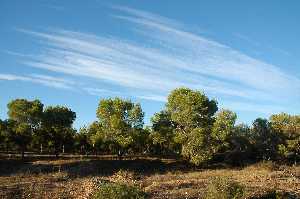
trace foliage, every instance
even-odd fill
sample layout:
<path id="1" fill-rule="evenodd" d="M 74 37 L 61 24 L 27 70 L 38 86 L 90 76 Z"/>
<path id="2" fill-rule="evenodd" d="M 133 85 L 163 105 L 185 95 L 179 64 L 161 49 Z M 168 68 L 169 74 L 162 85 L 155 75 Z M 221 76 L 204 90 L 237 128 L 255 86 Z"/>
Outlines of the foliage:
<path id="1" fill-rule="evenodd" d="M 14 126 L 7 126 L 6 132 L 10 133 L 9 138 L 11 140 L 21 149 L 22 153 L 22 157 L 24 157 L 24 152 L 32 140 L 33 135 L 37 132 L 37 130 L 40 126 L 42 116 L 43 112 L 43 104 L 38 100 L 31 101 L 24 99 L 17 99 L 12 101 L 7 105 L 8 109 L 8 115 L 10 120 L 14 122 Z"/>
<path id="2" fill-rule="evenodd" d="M 1 122 L 0 131 L 1 139 L 0 146 L 1 144 L 3 148 L 7 150 L 10 149 L 14 148 L 13 145 L 15 145 L 14 140 L 16 122 L 12 120 L 8 119 Z"/>
<path id="3" fill-rule="evenodd" d="M 271 190 L 273 191 L 270 191 L 260 196 L 251 197 L 251 199 L 297 199 L 298 197 L 294 195 L 287 193 L 280 192 L 275 190 Z"/>
<path id="4" fill-rule="evenodd" d="M 252 137 L 255 149 L 259 158 L 265 160 L 271 159 L 275 157 L 276 156 L 277 146 L 279 141 L 278 136 L 276 136 L 272 130 L 270 124 L 267 119 L 257 118 L 253 123 L 252 133 Z"/>
<path id="5" fill-rule="evenodd" d="M 209 98 L 199 91 L 194 91 L 190 89 L 186 88 L 179 88 L 172 91 L 168 97 L 168 101 L 166 105 L 166 109 L 169 114 L 172 121 L 176 127 L 175 131 L 176 135 L 174 140 L 181 145 L 182 150 L 181 154 L 192 162 L 198 164 L 211 158 L 212 156 L 212 147 L 209 141 L 211 138 L 211 132 L 210 130 L 214 120 L 213 116 L 217 110 L 217 105 L 216 101 L 207 99 Z"/>
<path id="6" fill-rule="evenodd" d="M 147 197 L 146 193 L 139 189 L 138 187 L 134 186 L 130 186 L 125 184 L 119 183 L 101 182 L 100 186 L 96 193 L 95 194 L 94 198 L 97 199 L 142 199 L 147 198 Z"/>
<path id="7" fill-rule="evenodd" d="M 134 135 L 137 131 L 142 130 L 144 113 L 142 111 L 140 104 L 135 104 L 128 100 L 124 100 L 119 98 L 113 98 L 108 99 L 104 99 L 100 101 L 97 111 L 97 116 L 101 125 L 104 134 L 103 139 L 108 142 L 112 142 L 118 145 L 120 150 L 125 151 L 134 141 Z"/>
<path id="8" fill-rule="evenodd" d="M 76 117 L 76 113 L 74 112 L 70 109 L 66 107 L 62 106 L 49 106 L 44 110 L 43 119 L 43 125 L 47 127 L 53 127 L 62 128 L 60 127 L 70 128 L 72 125 Z"/>
<path id="9" fill-rule="evenodd" d="M 233 182 L 228 179 L 224 177 L 219 177 L 212 179 L 209 185 L 208 186 L 205 199 L 240 199 L 244 198 L 245 194 L 245 188 L 236 182 Z"/>
<path id="10" fill-rule="evenodd" d="M 56 156 L 58 156 L 59 150 L 60 148 L 64 148 L 64 145 L 72 139 L 72 135 L 74 132 L 72 128 L 71 128 L 74 121 L 76 117 L 76 113 L 72 111 L 69 108 L 61 106 L 48 106 L 44 111 L 42 123 L 42 127 L 43 131 L 45 131 L 49 137 L 49 141 L 48 144 L 52 147 L 54 148 Z"/>
<path id="11" fill-rule="evenodd" d="M 213 116 L 217 110 L 217 102 L 214 100 L 209 100 L 208 97 L 199 91 L 194 91 L 190 89 L 186 88 L 179 88 L 172 91 L 171 92 L 168 97 L 168 101 L 166 105 L 167 111 L 171 114 L 171 118 L 178 126 L 176 127 L 185 130 L 189 130 L 193 128 L 200 127 L 204 127 L 204 128 L 213 123 Z"/>
<path id="12" fill-rule="evenodd" d="M 153 117 L 151 119 L 152 127 L 150 135 L 152 143 L 155 147 L 154 148 L 154 153 L 159 153 L 161 154 L 170 152 L 175 150 L 174 133 L 175 127 L 171 119 L 171 117 L 169 113 L 165 111 L 162 111 L 158 113 L 155 113 Z"/>
<path id="13" fill-rule="evenodd" d="M 178 88 L 171 91 L 164 109 L 152 116 L 150 126 L 144 126 L 144 113 L 139 103 L 133 103 L 132 101 L 115 97 L 100 100 L 96 113 L 98 120 L 87 126 L 83 126 L 77 133 L 72 127 L 77 114 L 66 106 L 49 106 L 44 109 L 44 105 L 38 100 L 15 99 L 8 103 L 8 119 L 0 122 L 0 149 L 8 151 L 21 150 L 23 155 L 25 150 L 53 152 L 57 155 L 63 151 L 85 154 L 95 153 L 116 154 L 144 154 L 167 155 L 179 154 L 184 158 L 197 165 L 208 162 L 209 160 L 239 163 L 270 159 L 275 160 L 280 159 L 298 161 L 300 152 L 300 115 L 290 115 L 286 113 L 274 114 L 268 119 L 256 118 L 251 126 L 243 124 L 236 125 L 237 114 L 229 110 L 222 110 L 218 111 L 217 102 L 208 98 L 203 92 L 186 88 Z"/>
<path id="14" fill-rule="evenodd" d="M 215 144 L 214 143 L 215 149 L 213 150 L 217 151 L 219 148 L 224 147 L 228 147 L 229 145 L 228 139 L 234 132 L 234 126 L 236 121 L 237 115 L 233 112 L 229 110 L 221 110 L 221 111 L 217 113 L 215 121 L 212 128 L 212 139 L 214 140 Z"/>
<path id="15" fill-rule="evenodd" d="M 8 114 L 9 118 L 19 123 L 27 123 L 32 128 L 37 128 L 41 120 L 43 112 L 43 105 L 39 100 L 29 101 L 25 99 L 15 99 L 17 100 L 13 100 L 7 105 L 8 109 Z"/>
<path id="16" fill-rule="evenodd" d="M 228 146 L 227 151 L 226 149 L 225 154 L 224 161 L 232 165 L 239 166 L 243 165 L 248 162 L 253 162 L 254 158 L 254 146 L 251 141 L 252 134 L 251 133 L 251 127 L 245 124 L 239 124 L 235 126 L 234 125 L 233 131 L 230 135 L 226 141 L 226 143 Z"/>
<path id="17" fill-rule="evenodd" d="M 283 156 L 287 157 L 290 155 L 294 156 L 296 159 L 298 155 L 299 157 L 300 151 L 300 116 L 298 115 L 294 116 L 284 113 L 280 113 L 282 114 L 276 114 L 271 116 L 270 119 L 270 123 L 274 132 L 277 136 L 281 137 L 281 142 L 278 147 L 279 154 Z"/>
<path id="18" fill-rule="evenodd" d="M 31 141 L 32 135 L 30 126 L 26 123 L 20 123 L 15 126 L 15 129 L 13 137 L 14 143 L 20 147 L 22 151 L 22 156 L 27 146 Z"/>
<path id="19" fill-rule="evenodd" d="M 99 122 L 96 121 L 89 125 L 89 127 L 87 129 L 88 133 L 89 141 L 93 147 L 97 150 L 98 149 L 104 149 L 105 147 L 104 138 L 104 134 L 102 126 Z"/>
<path id="20" fill-rule="evenodd" d="M 207 134 L 208 136 L 210 132 L 207 129 L 203 128 L 194 128 L 187 137 L 185 143 L 182 143 L 182 149 L 181 153 L 184 157 L 188 157 L 190 161 L 191 162 L 196 165 L 199 165 L 204 162 L 212 158 L 213 154 L 213 148 L 211 144 L 208 140 Z"/>
<path id="21" fill-rule="evenodd" d="M 6 137 L 4 131 L 5 133 L 5 129 L 6 127 L 4 121 L 3 122 L 0 118 L 0 147 L 3 142 L 4 144 L 4 141 Z"/>
<path id="22" fill-rule="evenodd" d="M 75 134 L 74 139 L 74 147 L 82 154 L 87 152 L 91 147 L 91 143 L 89 141 L 89 129 L 85 126 L 81 128 L 80 128 L 78 133 Z"/>

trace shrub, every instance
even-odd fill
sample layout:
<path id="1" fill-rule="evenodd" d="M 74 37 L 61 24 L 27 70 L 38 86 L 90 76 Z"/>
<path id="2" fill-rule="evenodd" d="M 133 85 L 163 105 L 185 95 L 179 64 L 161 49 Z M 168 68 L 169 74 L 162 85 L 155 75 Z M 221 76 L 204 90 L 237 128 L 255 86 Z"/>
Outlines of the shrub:
<path id="1" fill-rule="evenodd" d="M 125 184 L 120 183 L 102 182 L 101 182 L 98 190 L 94 196 L 95 199 L 143 199 L 147 198 L 146 193 L 144 192 L 139 188 L 135 186 L 129 186 Z"/>
<path id="2" fill-rule="evenodd" d="M 244 198 L 245 192 L 245 188 L 236 182 L 230 181 L 229 179 L 225 178 L 218 177 L 213 179 L 212 179 L 210 183 L 207 188 L 206 197 L 204 198 L 209 199 L 239 199 Z"/>
<path id="3" fill-rule="evenodd" d="M 135 181 L 135 176 L 134 172 L 133 172 L 126 170 L 122 170 L 122 169 L 112 175 L 110 179 L 111 182 L 127 184 L 134 185 Z"/>
<path id="4" fill-rule="evenodd" d="M 264 195 L 253 197 L 250 199 L 296 199 L 299 198 L 294 195 L 289 193 L 285 193 L 279 192 L 275 190 L 271 191 L 270 191 L 264 194 Z"/>

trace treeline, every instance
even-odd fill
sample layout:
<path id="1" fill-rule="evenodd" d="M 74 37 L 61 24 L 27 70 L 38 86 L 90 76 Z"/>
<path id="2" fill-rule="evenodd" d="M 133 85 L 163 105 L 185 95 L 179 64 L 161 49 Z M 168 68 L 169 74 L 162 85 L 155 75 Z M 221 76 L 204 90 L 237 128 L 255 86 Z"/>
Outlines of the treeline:
<path id="1" fill-rule="evenodd" d="M 186 88 L 179 88 L 172 91 L 169 95 L 164 110 L 157 113 L 151 118 L 151 125 L 144 127 L 144 114 L 140 105 L 117 97 L 100 100 L 96 113 L 98 119 L 88 126 L 81 127 L 77 132 L 72 126 L 76 116 L 75 112 L 64 106 L 50 106 L 46 107 L 38 100 L 30 101 L 23 99 L 12 100 L 8 105 L 8 119 L 0 122 L 0 147 L 2 151 L 21 151 L 23 157 L 26 150 L 42 153 L 53 153 L 57 156 L 61 153 L 100 154 L 117 154 L 121 156 L 126 154 L 177 155 L 197 165 L 210 161 L 228 161 L 232 163 L 262 160 L 291 160 L 296 162 L 299 158 L 300 148 L 300 115 L 291 115 L 284 113 L 272 115 L 269 119 L 257 118 L 251 126 L 244 124 L 236 124 L 237 115 L 229 110 L 218 110 L 217 102 L 208 98 L 204 93 Z"/>

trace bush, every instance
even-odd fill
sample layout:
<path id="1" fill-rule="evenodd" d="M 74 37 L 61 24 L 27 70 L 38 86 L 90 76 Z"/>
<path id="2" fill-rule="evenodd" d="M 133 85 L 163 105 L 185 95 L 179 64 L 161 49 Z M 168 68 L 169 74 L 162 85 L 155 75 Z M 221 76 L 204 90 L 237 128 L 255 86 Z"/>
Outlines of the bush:
<path id="1" fill-rule="evenodd" d="M 279 192 L 275 190 L 268 192 L 263 195 L 250 198 L 253 199 L 296 199 L 299 198 L 294 195 L 289 193 L 285 193 Z"/>
<path id="2" fill-rule="evenodd" d="M 210 184 L 208 186 L 205 199 L 239 199 L 244 198 L 245 192 L 245 188 L 236 182 L 230 181 L 230 180 L 226 178 L 222 178 L 218 177 L 211 180 Z"/>
<path id="3" fill-rule="evenodd" d="M 146 193 L 144 192 L 139 188 L 135 186 L 129 186 L 125 184 L 120 183 L 102 182 L 99 187 L 99 188 L 94 197 L 96 199 L 143 199 L 147 198 Z"/>

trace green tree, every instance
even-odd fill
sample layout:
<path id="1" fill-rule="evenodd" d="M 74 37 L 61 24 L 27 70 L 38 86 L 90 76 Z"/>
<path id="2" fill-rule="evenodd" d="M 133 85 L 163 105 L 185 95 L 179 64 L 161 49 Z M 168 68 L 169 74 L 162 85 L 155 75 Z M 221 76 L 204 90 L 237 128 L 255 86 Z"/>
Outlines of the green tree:
<path id="1" fill-rule="evenodd" d="M 0 148 L 3 149 L 7 149 L 8 139 L 7 127 L 7 123 L 6 121 L 2 121 L 0 118 Z"/>
<path id="2" fill-rule="evenodd" d="M 176 135 L 175 139 L 181 146 L 181 154 L 192 162 L 198 164 L 211 158 L 212 156 L 213 149 L 211 145 L 211 138 L 212 140 L 211 130 L 214 120 L 213 116 L 217 110 L 217 103 L 215 100 L 211 100 L 205 95 L 199 91 L 194 91 L 190 89 L 186 88 L 179 88 L 172 91 L 168 97 L 168 101 L 166 105 L 167 112 L 170 112 L 171 119 L 174 123 L 176 127 L 175 131 Z"/>
<path id="3" fill-rule="evenodd" d="M 106 150 L 109 148 L 105 146 L 104 139 L 104 132 L 102 126 L 98 121 L 95 121 L 89 125 L 87 129 L 88 133 L 88 138 L 89 142 L 96 153 L 100 150 Z"/>
<path id="4" fill-rule="evenodd" d="M 252 134 L 251 129 L 248 125 L 244 124 L 239 124 L 235 126 L 234 125 L 233 131 L 229 137 L 229 145 L 224 157 L 225 162 L 226 162 L 232 165 L 240 166 L 244 165 L 244 163 L 248 162 L 254 159 L 255 157 L 253 151 L 253 147 L 252 138 L 251 140 Z"/>
<path id="5" fill-rule="evenodd" d="M 154 153 L 158 153 L 160 154 L 174 152 L 175 148 L 174 135 L 175 126 L 171 120 L 171 116 L 168 112 L 164 111 L 160 111 L 162 112 L 155 113 L 153 117 L 151 119 L 152 127 L 150 135 L 150 137 L 154 146 Z"/>
<path id="6" fill-rule="evenodd" d="M 4 134 L 5 129 L 5 125 L 4 120 L 3 122 L 0 118 L 0 147 L 3 147 L 4 146 L 5 136 L 5 132 Z"/>
<path id="7" fill-rule="evenodd" d="M 251 138 L 251 128 L 246 124 L 239 124 L 234 127 L 234 129 L 233 133 L 230 138 L 230 149 L 234 151 L 246 152 L 246 151 L 250 153 L 252 150 L 252 146 L 250 138 Z"/>
<path id="8" fill-rule="evenodd" d="M 144 154 L 149 152 L 150 148 L 151 142 L 149 138 L 150 131 L 146 128 L 144 129 L 134 129 L 133 132 L 133 138 L 134 142 L 130 144 L 130 151 L 128 151 L 135 154 L 139 154 L 143 153 Z"/>
<path id="9" fill-rule="evenodd" d="M 104 132 L 103 138 L 106 142 L 115 143 L 119 148 L 119 154 L 122 154 L 134 141 L 134 133 L 138 130 L 142 130 L 143 126 L 143 120 L 144 114 L 142 111 L 140 104 L 135 104 L 128 100 L 124 100 L 119 98 L 110 98 L 108 99 L 104 99 L 100 101 L 97 111 L 97 116 Z"/>
<path id="10" fill-rule="evenodd" d="M 17 122 L 18 123 L 25 123 L 29 125 L 32 130 L 39 128 L 43 112 L 43 105 L 39 100 L 35 100 L 31 101 L 24 99 L 15 99 L 17 100 L 13 100 L 7 105 L 8 109 L 8 114 L 9 118 Z"/>
<path id="11" fill-rule="evenodd" d="M 279 154 L 283 155 L 285 157 L 292 156 L 296 162 L 298 156 L 299 159 L 300 149 L 300 116 L 298 115 L 291 115 L 284 113 L 279 113 L 281 114 L 276 114 L 271 116 L 270 119 L 270 123 L 273 130 L 277 136 L 281 138 L 281 141 L 278 147 Z"/>
<path id="12" fill-rule="evenodd" d="M 215 121 L 212 128 L 212 138 L 214 142 L 214 152 L 217 152 L 220 148 L 224 147 L 228 148 L 229 146 L 229 137 L 233 135 L 234 131 L 234 128 L 237 117 L 236 113 L 233 112 L 229 110 L 225 110 L 223 109 L 217 113 Z"/>
<path id="13" fill-rule="evenodd" d="M 15 137 L 11 139 L 16 143 L 14 144 L 18 145 L 22 152 L 22 158 L 24 155 L 24 151 L 28 146 L 31 142 L 32 136 L 37 132 L 40 127 L 43 110 L 43 105 L 39 100 L 35 100 L 31 101 L 24 99 L 15 99 L 17 100 L 13 100 L 7 105 L 8 109 L 8 113 L 9 119 L 15 121 L 14 136 Z M 10 131 L 11 133 L 14 131 Z"/>
<path id="14" fill-rule="evenodd" d="M 86 126 L 84 126 L 80 128 L 78 133 L 75 134 L 75 148 L 77 148 L 81 154 L 86 153 L 91 150 L 91 143 L 89 137 L 89 128 Z"/>
<path id="15" fill-rule="evenodd" d="M 22 159 L 24 158 L 24 153 L 27 147 L 30 143 L 32 139 L 32 133 L 31 126 L 29 124 L 25 123 L 18 123 L 15 128 L 15 131 L 13 136 L 13 140 L 16 145 L 21 149 Z"/>
<path id="16" fill-rule="evenodd" d="M 279 141 L 279 137 L 275 134 L 273 132 L 271 128 L 270 124 L 267 119 L 258 118 L 253 122 L 252 133 L 253 137 L 252 137 L 255 149 L 259 158 L 261 158 L 265 160 L 275 158 L 276 154 L 277 145 Z"/>
<path id="17" fill-rule="evenodd" d="M 70 140 L 73 136 L 74 134 L 74 130 L 72 129 L 72 125 L 76 117 L 76 113 L 74 112 L 70 109 L 66 107 L 62 106 L 50 106 L 45 109 L 43 116 L 42 125 L 43 131 L 44 131 L 48 134 L 49 138 L 48 142 L 50 146 L 54 148 L 55 155 L 58 157 L 58 155 L 61 148 L 64 152 L 64 150 L 66 144 L 70 144 Z"/>
<path id="18" fill-rule="evenodd" d="M 2 122 L 0 128 L 0 132 L 2 139 L 2 146 L 8 153 L 8 150 L 13 149 L 15 145 L 13 139 L 15 134 L 15 130 L 16 122 L 13 120 L 8 119 L 3 121 Z"/>

